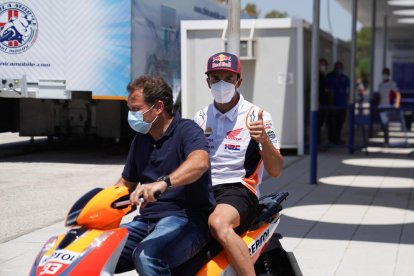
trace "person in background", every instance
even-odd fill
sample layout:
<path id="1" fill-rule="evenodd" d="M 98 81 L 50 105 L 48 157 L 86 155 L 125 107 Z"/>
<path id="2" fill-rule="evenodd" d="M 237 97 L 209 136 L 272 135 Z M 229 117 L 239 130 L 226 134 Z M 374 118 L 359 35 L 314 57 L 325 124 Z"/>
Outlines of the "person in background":
<path id="1" fill-rule="evenodd" d="M 345 144 L 341 138 L 342 128 L 346 118 L 348 100 L 349 92 L 350 81 L 348 77 L 344 74 L 344 68 L 342 62 L 339 61 L 335 63 L 333 71 L 327 75 L 327 82 L 328 90 L 330 94 L 331 102 L 330 104 L 331 106 L 328 117 L 328 136 L 330 144 Z"/>
<path id="2" fill-rule="evenodd" d="M 194 120 L 203 130 L 209 144 L 213 187 L 217 205 L 214 211 L 209 218 L 209 225 L 212 235 L 223 247 L 232 266 L 238 275 L 255 275 L 254 268 L 247 245 L 243 241 L 238 234 L 245 231 L 258 214 L 258 203 L 259 187 L 264 169 L 273 177 L 279 176 L 283 166 L 283 159 L 270 114 L 259 107 L 247 101 L 238 90 L 242 82 L 240 61 L 236 55 L 230 53 L 223 52 L 212 55 L 208 60 L 206 73 L 208 85 L 215 101 L 196 113 Z"/>
<path id="3" fill-rule="evenodd" d="M 173 113 L 173 98 L 171 89 L 161 77 L 142 76 L 128 84 L 128 122 L 132 129 L 137 132 L 131 145 L 121 178 L 116 185 L 125 185 L 131 193 L 130 199 L 133 204 L 140 206 L 140 215 L 136 216 L 132 221 L 120 226 L 127 228 L 129 235 L 116 268 L 116 273 L 124 272 L 135 268 L 139 275 L 171 275 L 171 269 L 185 262 L 197 253 L 209 240 L 208 217 L 214 207 L 215 202 L 212 191 L 211 175 L 207 142 L 202 131 L 192 120 L 182 119 L 178 113 Z M 159 191 L 161 194 L 157 199 L 156 195 Z"/>
<path id="4" fill-rule="evenodd" d="M 363 82 L 362 79 L 358 78 L 356 82 L 355 91 L 356 89 L 357 95 L 357 100 L 356 98 L 357 105 L 357 109 L 359 114 L 362 114 L 363 109 L 363 105 L 365 93 L 365 87 Z"/>
<path id="5" fill-rule="evenodd" d="M 325 58 L 321 58 L 319 61 L 319 84 L 318 95 L 319 100 L 318 123 L 319 128 L 318 135 L 318 143 L 320 143 L 324 140 L 322 136 L 323 136 L 322 127 L 327 124 L 327 119 L 329 100 L 329 95 L 327 87 L 327 83 L 326 74 L 328 66 L 328 62 Z"/>
<path id="6" fill-rule="evenodd" d="M 388 127 L 390 116 L 395 110 L 391 109 L 400 109 L 401 94 L 398 89 L 397 85 L 391 78 L 391 72 L 389 68 L 384 68 L 382 72 L 382 81 L 379 85 L 378 89 L 379 95 L 379 105 L 378 105 L 381 124 L 384 134 L 384 142 L 387 146 L 389 143 L 389 131 Z M 405 122 L 401 122 L 404 124 L 405 128 Z"/>

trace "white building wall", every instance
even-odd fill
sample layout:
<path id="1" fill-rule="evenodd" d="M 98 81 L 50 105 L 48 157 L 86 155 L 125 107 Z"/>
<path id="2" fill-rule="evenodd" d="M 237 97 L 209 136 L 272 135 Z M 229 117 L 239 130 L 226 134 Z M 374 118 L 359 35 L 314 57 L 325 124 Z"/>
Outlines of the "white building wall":
<path id="1" fill-rule="evenodd" d="M 384 29 L 380 28 L 376 30 L 376 37 L 374 73 L 374 90 L 377 91 L 379 83 L 382 81 L 382 69 L 385 67 L 392 69 L 394 62 L 407 62 L 414 63 L 414 38 L 413 34 L 404 27 L 398 28 L 389 28 L 387 34 L 386 55 L 385 64 L 383 63 L 384 47 Z"/>
<path id="2" fill-rule="evenodd" d="M 257 20 L 241 20 L 241 40 L 245 39 L 250 36 L 254 41 L 255 58 L 241 58 L 242 74 L 243 80 L 240 90 L 246 99 L 263 108 L 272 115 L 276 132 L 283 149 L 296 149 L 299 154 L 303 154 L 306 146 L 307 137 L 310 80 L 309 76 L 311 39 L 309 24 L 301 20 L 287 19 L 259 19 Z M 225 50 L 226 21 L 181 21 L 182 73 L 182 115 L 186 118 L 193 118 L 197 111 L 212 102 L 213 98 L 207 84 L 205 72 L 208 58 L 213 54 Z M 325 54 L 333 56 L 332 39 L 329 35 L 324 34 L 322 41 L 324 46 L 321 55 Z M 337 52 L 342 58 L 346 69 L 349 59 L 349 50 L 343 42 L 339 42 Z M 333 66 L 332 57 L 327 57 L 330 61 Z"/>

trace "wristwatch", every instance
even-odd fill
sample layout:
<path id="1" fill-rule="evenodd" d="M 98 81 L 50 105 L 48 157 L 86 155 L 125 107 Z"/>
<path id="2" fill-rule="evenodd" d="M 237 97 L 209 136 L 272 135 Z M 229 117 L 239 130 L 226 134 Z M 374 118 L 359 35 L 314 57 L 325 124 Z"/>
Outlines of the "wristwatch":
<path id="1" fill-rule="evenodd" d="M 170 178 L 167 174 L 167 176 L 163 176 L 158 179 L 159 181 L 163 181 L 166 182 L 167 186 L 167 189 L 165 190 L 170 190 L 172 187 L 173 189 L 172 184 L 170 180 Z"/>

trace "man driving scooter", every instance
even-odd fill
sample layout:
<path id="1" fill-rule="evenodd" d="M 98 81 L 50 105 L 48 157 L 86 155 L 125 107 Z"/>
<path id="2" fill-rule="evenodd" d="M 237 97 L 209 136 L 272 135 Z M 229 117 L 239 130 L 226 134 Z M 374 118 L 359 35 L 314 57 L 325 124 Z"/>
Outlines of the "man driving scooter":
<path id="1" fill-rule="evenodd" d="M 222 246 L 227 254 L 227 258 L 238 275 L 255 275 L 254 268 L 247 246 L 237 234 L 245 231 L 257 215 L 258 197 L 258 186 L 261 182 L 264 167 L 269 175 L 275 177 L 280 174 L 283 166 L 283 159 L 273 125 L 271 115 L 259 107 L 245 100 L 238 90 L 242 82 L 240 62 L 237 56 L 229 53 L 222 52 L 209 57 L 207 65 L 207 82 L 215 101 L 197 113 L 194 119 L 203 130 L 209 144 L 213 189 L 217 204 L 216 208 L 209 218 L 209 225 L 212 235 Z"/>
<path id="2" fill-rule="evenodd" d="M 179 113 L 173 113 L 173 98 L 171 89 L 161 77 L 142 76 L 128 84 L 128 106 L 130 110 L 128 116 L 128 121 L 130 125 L 137 133 L 131 145 L 126 163 L 121 178 L 116 185 L 126 185 L 131 192 L 130 199 L 132 203 L 141 207 L 139 215 L 132 221 L 121 226 L 128 229 L 129 235 L 116 269 L 116 273 L 124 272 L 135 268 L 139 275 L 170 275 L 170 269 L 183 263 L 196 254 L 207 242 L 209 235 L 207 219 L 215 204 L 212 190 L 208 151 L 208 146 L 202 131 L 193 121 L 180 118 Z M 162 192 L 157 199 L 157 192 Z"/>

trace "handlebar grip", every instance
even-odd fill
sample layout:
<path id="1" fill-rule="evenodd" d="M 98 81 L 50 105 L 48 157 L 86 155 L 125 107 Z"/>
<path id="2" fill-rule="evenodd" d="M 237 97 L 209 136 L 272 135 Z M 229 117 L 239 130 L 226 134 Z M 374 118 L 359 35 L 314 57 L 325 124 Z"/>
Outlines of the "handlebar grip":
<path id="1" fill-rule="evenodd" d="M 127 206 L 131 204 L 130 200 L 125 200 L 123 201 L 115 202 L 110 206 L 113 208 L 119 208 Z"/>
<path id="2" fill-rule="evenodd" d="M 162 193 L 160 191 L 156 191 L 154 194 L 155 199 L 159 199 L 160 198 Z"/>
<path id="3" fill-rule="evenodd" d="M 160 198 L 162 193 L 160 191 L 156 191 L 154 194 L 154 198 L 157 199 L 159 199 Z M 145 201 L 144 200 L 143 196 L 140 196 L 139 199 L 141 203 Z"/>
<path id="4" fill-rule="evenodd" d="M 131 201 L 129 200 L 125 200 L 123 201 L 115 202 L 110 206 L 113 208 L 119 208 L 124 207 L 131 204 Z M 156 191 L 154 194 L 155 199 L 159 199 L 160 198 L 162 193 L 160 191 Z M 139 199 L 142 204 L 144 202 L 144 198 L 141 196 Z"/>

